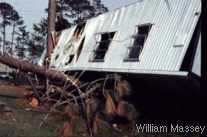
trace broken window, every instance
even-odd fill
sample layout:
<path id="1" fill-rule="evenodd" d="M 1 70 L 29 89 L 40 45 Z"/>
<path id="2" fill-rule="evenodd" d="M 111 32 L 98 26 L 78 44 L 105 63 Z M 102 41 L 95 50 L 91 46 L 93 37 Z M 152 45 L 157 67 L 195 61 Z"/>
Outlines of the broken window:
<path id="1" fill-rule="evenodd" d="M 81 23 L 76 26 L 73 36 L 74 37 L 77 39 L 79 39 L 83 32 L 85 28 L 86 23 L 84 22 L 85 23 Z"/>
<path id="2" fill-rule="evenodd" d="M 70 55 L 68 60 L 65 64 L 65 65 L 69 65 L 73 60 L 74 56 L 73 54 L 71 55 Z"/>
<path id="3" fill-rule="evenodd" d="M 134 42 L 132 47 L 129 47 L 128 52 L 128 57 L 124 60 L 127 61 L 139 61 L 139 57 L 141 53 L 144 46 L 144 44 L 147 38 L 152 25 L 153 24 L 146 24 L 142 25 L 139 25 L 137 29 L 137 33 L 134 37 Z"/>
<path id="4" fill-rule="evenodd" d="M 54 40 L 55 46 L 57 46 L 59 40 L 61 35 L 61 32 L 56 32 L 55 41 Z"/>
<path id="5" fill-rule="evenodd" d="M 82 40 L 77 52 L 77 61 L 79 57 L 83 48 L 84 43 L 85 39 L 85 36 Z"/>
<path id="6" fill-rule="evenodd" d="M 55 61 L 56 60 L 59 58 L 59 54 L 58 53 L 55 57 Z"/>
<path id="7" fill-rule="evenodd" d="M 112 40 L 114 36 L 115 32 L 106 32 L 108 33 L 98 34 L 99 36 L 100 34 L 101 39 L 100 37 L 100 41 L 97 41 L 97 45 L 98 43 L 96 50 L 94 52 L 94 56 L 93 61 L 102 61 L 100 62 L 104 61 L 104 58 L 107 51 Z"/>

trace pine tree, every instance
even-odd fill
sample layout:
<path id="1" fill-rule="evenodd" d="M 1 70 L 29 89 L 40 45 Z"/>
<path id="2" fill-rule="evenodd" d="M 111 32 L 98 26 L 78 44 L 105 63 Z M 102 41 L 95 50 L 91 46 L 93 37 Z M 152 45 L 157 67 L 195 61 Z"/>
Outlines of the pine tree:
<path id="1" fill-rule="evenodd" d="M 83 22 L 90 18 L 98 15 L 107 11 L 108 10 L 101 2 L 101 0 L 58 0 L 57 4 L 57 8 L 56 31 L 58 32 L 63 30 L 64 29 L 68 28 L 72 25 Z M 47 33 L 47 19 L 43 18 L 38 24 L 35 24 L 34 23 L 32 36 L 30 42 L 30 50 L 33 54 L 31 55 L 38 57 L 42 52 L 46 45 Z M 46 12 L 48 12 L 48 9 L 45 9 Z"/>
<path id="2" fill-rule="evenodd" d="M 31 58 L 34 59 L 40 57 L 42 52 L 43 52 L 45 46 L 47 42 L 46 39 L 47 41 L 47 19 L 43 18 L 38 24 L 34 24 L 33 27 L 33 31 L 30 36 L 30 38 L 28 44 L 28 49 L 30 53 Z"/>
<path id="3" fill-rule="evenodd" d="M 69 0 L 71 1 L 65 0 L 59 0 L 58 3 L 58 8 L 56 9 L 60 9 L 56 12 L 58 12 L 58 15 L 63 16 L 65 18 L 69 19 L 71 24 L 76 24 L 86 20 L 90 18 L 98 15 L 107 11 L 107 9 L 102 3 L 101 5 L 101 0 Z"/>
<path id="4" fill-rule="evenodd" d="M 1 2 L 0 5 L 0 13 L 1 21 L 0 25 L 2 30 L 3 40 L 2 46 L 3 46 L 2 50 L 3 50 L 2 52 L 4 53 L 5 52 L 6 40 L 6 27 L 10 25 L 11 25 L 11 20 L 10 20 L 12 17 L 12 12 L 14 11 L 13 7 L 9 4 L 5 2 Z"/>
<path id="5" fill-rule="evenodd" d="M 29 41 L 29 33 L 30 32 L 26 31 L 26 26 L 24 25 L 19 27 L 18 28 L 18 32 L 15 33 L 19 36 L 16 37 L 16 44 L 17 42 L 16 50 L 17 56 L 22 59 L 25 59 L 27 56 L 27 48 Z"/>
<path id="6" fill-rule="evenodd" d="M 14 8 L 13 6 L 8 3 L 4 2 L 1 2 L 0 5 L 0 15 L 1 19 L 0 26 L 2 30 L 2 52 L 9 51 L 13 52 L 14 46 L 14 42 L 15 32 L 16 27 L 23 25 L 23 21 L 19 14 Z M 6 31 L 7 33 L 6 28 L 8 26 L 12 26 L 12 31 L 11 35 L 12 39 L 11 42 L 6 40 Z M 7 46 L 10 45 L 9 49 L 5 47 Z"/>

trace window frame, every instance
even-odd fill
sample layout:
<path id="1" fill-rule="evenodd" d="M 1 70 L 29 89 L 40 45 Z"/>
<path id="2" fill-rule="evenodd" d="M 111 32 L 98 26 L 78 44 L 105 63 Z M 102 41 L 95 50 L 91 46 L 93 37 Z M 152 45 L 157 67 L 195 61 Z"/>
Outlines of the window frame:
<path id="1" fill-rule="evenodd" d="M 88 61 L 93 62 L 104 62 L 105 58 L 106 55 L 109 49 L 114 38 L 116 34 L 116 31 L 111 31 L 109 32 L 96 33 L 95 35 L 96 40 L 97 39 L 97 35 L 99 39 L 97 40 L 96 41 L 96 45 L 94 50 L 93 51 L 92 55 L 93 55 L 91 59 Z M 106 34 L 111 35 L 113 36 L 108 39 L 103 41 L 102 39 L 103 35 L 104 35 Z M 101 43 L 106 42 L 108 42 L 109 40 L 109 43 L 105 45 L 107 47 L 102 47 L 100 50 Z M 97 53 L 100 52 L 98 53 L 103 52 L 104 52 L 101 58 L 97 58 Z M 102 50 L 104 51 L 101 51 Z"/>
<path id="2" fill-rule="evenodd" d="M 150 23 L 146 23 L 144 24 L 136 25 L 136 33 L 137 34 L 133 35 L 133 44 L 131 46 L 127 47 L 127 55 L 124 60 L 126 62 L 135 62 L 140 61 L 140 56 L 142 52 L 148 37 L 153 25 L 155 24 Z M 148 27 L 148 29 L 147 33 L 143 34 L 143 31 L 140 35 L 139 32 L 139 27 Z M 143 43 L 144 44 L 138 44 L 137 41 L 139 36 L 141 37 L 145 37 Z M 132 48 L 133 49 L 136 48 L 141 48 L 136 51 L 138 52 L 137 55 L 131 55 L 129 54 L 133 54 Z M 135 57 L 129 57 L 131 56 L 137 56 Z"/>

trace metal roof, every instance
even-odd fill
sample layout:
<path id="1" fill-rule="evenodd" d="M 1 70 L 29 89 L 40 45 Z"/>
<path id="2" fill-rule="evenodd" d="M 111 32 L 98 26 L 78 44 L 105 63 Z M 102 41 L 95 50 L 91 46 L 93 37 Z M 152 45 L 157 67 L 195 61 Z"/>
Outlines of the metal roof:
<path id="1" fill-rule="evenodd" d="M 63 31 L 51 58 L 51 67 L 62 71 L 73 70 L 85 70 L 108 71 L 118 72 L 149 73 L 170 74 L 181 75 L 180 68 L 199 18 L 201 11 L 201 0 L 143 0 L 138 2 L 98 16 L 87 21 L 83 32 L 79 40 L 75 41 L 73 37 L 74 32 L 77 26 L 72 27 Z M 140 56 L 140 60 L 136 62 L 128 62 L 124 61 L 127 55 L 127 50 L 133 43 L 133 36 L 135 33 L 138 25 L 146 24 L 148 23 L 153 24 Z M 106 32 L 116 32 L 114 37 L 104 58 L 104 62 L 91 62 L 90 60 L 96 46 L 96 34 L 103 33 Z M 85 36 L 84 45 L 78 60 L 74 60 L 70 63 L 66 65 L 67 60 L 71 54 L 76 54 L 81 42 Z"/>

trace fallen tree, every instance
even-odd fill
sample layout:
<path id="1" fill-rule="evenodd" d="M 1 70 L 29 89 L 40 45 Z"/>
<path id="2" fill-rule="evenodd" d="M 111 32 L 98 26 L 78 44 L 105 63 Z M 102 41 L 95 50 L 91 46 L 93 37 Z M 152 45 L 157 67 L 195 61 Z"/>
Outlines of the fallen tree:
<path id="1" fill-rule="evenodd" d="M 25 61 L 17 59 L 5 54 L 6 55 L 0 55 L 0 63 L 2 63 L 12 68 L 18 69 L 19 70 L 23 72 L 31 72 L 45 77 L 51 80 L 57 80 L 62 82 L 66 82 L 68 81 L 72 83 L 74 85 L 76 85 L 76 83 L 73 79 L 73 78 L 68 76 L 62 72 L 52 69 L 48 69 L 44 66 L 41 66 L 35 65 L 27 61 Z"/>
<path id="2" fill-rule="evenodd" d="M 126 123 L 128 123 L 130 127 L 130 131 L 134 133 L 134 129 L 136 121 L 139 115 L 132 103 L 125 100 L 125 98 L 131 96 L 132 92 L 130 84 L 128 81 L 121 79 L 121 77 L 114 74 L 112 75 L 107 75 L 101 78 L 86 82 L 77 80 L 82 74 L 82 73 L 77 77 L 73 76 L 69 76 L 62 72 L 52 69 L 47 69 L 46 67 L 42 66 L 35 65 L 29 62 L 16 59 L 8 55 L 0 55 L 0 62 L 12 68 L 18 69 L 23 72 L 31 72 L 40 75 L 47 78 L 51 80 L 56 80 L 60 81 L 65 82 L 64 86 L 50 85 L 48 89 L 44 93 L 40 98 L 38 92 L 34 84 L 30 82 L 32 86 L 37 99 L 33 106 L 37 107 L 39 99 L 44 110 L 48 109 L 48 113 L 45 117 L 43 121 L 40 125 L 45 121 L 50 113 L 54 110 L 59 110 L 61 111 L 64 107 L 64 114 L 70 119 L 64 125 L 62 135 L 73 135 L 76 131 L 74 127 L 77 127 L 77 120 L 83 119 L 83 121 L 86 125 L 84 127 L 91 136 L 101 133 L 103 127 L 110 129 L 112 129 L 114 133 L 121 133 L 121 131 L 117 125 L 117 124 L 122 125 L 122 120 L 120 121 L 116 120 L 121 117 L 125 119 Z M 29 100 L 30 99 L 34 99 L 33 96 L 28 96 Z M 76 88 L 68 88 L 72 85 Z M 33 100 L 29 103 L 32 106 Z"/>

